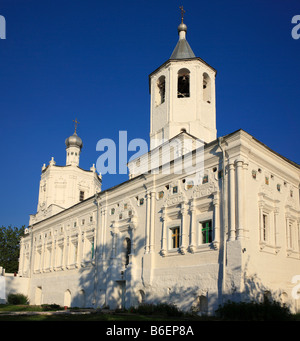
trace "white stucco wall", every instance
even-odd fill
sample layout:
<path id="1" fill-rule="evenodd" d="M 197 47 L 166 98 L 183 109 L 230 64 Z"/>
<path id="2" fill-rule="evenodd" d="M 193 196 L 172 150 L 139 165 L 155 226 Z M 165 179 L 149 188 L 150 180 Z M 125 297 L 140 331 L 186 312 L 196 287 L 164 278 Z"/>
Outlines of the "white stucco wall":
<path id="1" fill-rule="evenodd" d="M 300 208 L 297 187 L 299 179 L 299 169 L 268 149 L 242 130 L 225 137 L 226 145 L 226 180 L 225 229 L 223 223 L 223 210 L 222 177 L 219 172 L 222 168 L 221 150 L 216 141 L 205 147 L 205 170 L 206 182 L 189 188 L 183 175 L 154 175 L 138 176 L 112 189 L 97 194 L 97 206 L 94 197 L 34 225 L 31 232 L 22 241 L 20 269 L 19 273 L 30 277 L 29 297 L 35 303 L 41 287 L 43 303 L 65 303 L 65 293 L 69 290 L 72 305 L 121 307 L 135 305 L 141 302 L 141 296 L 147 302 L 173 302 L 183 309 L 199 308 L 206 299 L 208 312 L 213 313 L 220 303 L 228 299 L 240 300 L 261 297 L 268 291 L 277 298 L 286 302 L 294 309 L 298 304 L 292 296 L 292 277 L 299 272 L 299 231 L 295 235 L 294 250 L 287 248 L 287 217 L 296 222 L 299 229 Z M 274 222 L 276 212 L 276 242 L 261 242 L 260 208 L 266 201 Z M 213 223 L 213 242 L 206 244 L 201 243 L 201 222 L 210 219 Z M 172 249 L 170 228 L 180 226 L 180 244 L 178 248 Z M 92 237 L 95 242 L 95 260 L 84 262 L 88 243 Z M 125 238 L 131 239 L 131 254 L 126 268 L 125 264 Z M 56 262 L 58 248 L 64 246 L 63 265 Z M 264 183 L 266 173 L 274 175 L 268 186 Z M 44 258 L 40 258 L 38 265 L 35 261 L 37 252 L 44 253 Z M 53 250 L 51 260 L 45 261 L 49 248 Z M 224 251 L 223 236 L 227 237 Z M 252 170 L 258 171 L 254 180 Z M 72 255 L 77 250 L 76 262 Z M 281 191 L 276 190 L 279 182 Z M 224 253 L 227 260 L 224 266 Z M 94 217 L 89 223 L 89 216 Z M 24 257 L 31 261 L 24 262 Z"/>

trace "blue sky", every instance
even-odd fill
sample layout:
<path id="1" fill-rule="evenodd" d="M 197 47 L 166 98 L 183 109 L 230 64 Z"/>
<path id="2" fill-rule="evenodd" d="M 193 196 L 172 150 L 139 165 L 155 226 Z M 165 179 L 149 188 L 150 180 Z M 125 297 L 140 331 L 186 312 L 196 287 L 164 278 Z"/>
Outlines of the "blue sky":
<path id="1" fill-rule="evenodd" d="M 89 169 L 101 153 L 96 151 L 96 142 L 102 138 L 118 139 L 119 130 L 127 130 L 129 139 L 142 138 L 149 141 L 150 119 L 150 99 L 148 85 L 148 75 L 169 58 L 178 40 L 177 27 L 180 22 L 179 6 L 183 5 L 186 11 L 185 22 L 188 28 L 187 39 L 195 54 L 203 59 L 217 70 L 216 86 L 217 102 L 217 123 L 218 137 L 242 128 L 277 152 L 300 164 L 299 146 L 300 70 L 300 40 L 292 39 L 292 16 L 300 14 L 300 0 L 213 0 L 209 1 L 189 0 L 134 0 L 130 1 L 62 0 L 0 0 L 0 14 L 6 18 L 6 40 L 0 40 L 0 136 L 1 156 L 0 179 L 1 192 L 0 205 L 0 225 L 28 225 L 29 214 L 36 212 L 40 176 L 43 163 L 47 164 L 53 155 L 58 165 L 65 165 L 65 139 L 74 132 L 73 120 L 77 117 L 80 124 L 77 131 L 84 143 L 80 163 L 81 168 Z M 127 175 L 104 175 L 103 180 L 103 190 L 126 180 Z"/>

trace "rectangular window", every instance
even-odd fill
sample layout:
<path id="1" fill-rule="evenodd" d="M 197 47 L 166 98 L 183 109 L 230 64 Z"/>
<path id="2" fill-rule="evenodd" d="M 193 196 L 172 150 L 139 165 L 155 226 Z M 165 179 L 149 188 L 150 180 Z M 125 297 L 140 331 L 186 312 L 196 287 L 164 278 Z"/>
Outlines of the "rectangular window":
<path id="1" fill-rule="evenodd" d="M 263 212 L 262 219 L 262 237 L 263 241 L 267 242 L 268 232 L 268 215 L 264 213 Z"/>
<path id="2" fill-rule="evenodd" d="M 288 229 L 287 233 L 288 233 L 287 237 L 287 241 L 288 241 L 287 245 L 290 250 L 296 250 L 296 242 L 295 244 L 296 238 L 296 230 L 294 226 L 294 222 L 290 220 L 289 219 L 288 225 Z"/>
<path id="3" fill-rule="evenodd" d="M 93 260 L 94 256 L 94 251 L 95 253 L 94 246 L 94 239 L 91 244 L 91 257 Z"/>
<path id="4" fill-rule="evenodd" d="M 289 222 L 288 227 L 288 248 L 292 249 L 292 243 L 293 245 L 292 240 L 292 224 L 293 223 Z"/>
<path id="5" fill-rule="evenodd" d="M 82 201 L 84 200 L 84 191 L 80 191 L 79 200 Z"/>
<path id="6" fill-rule="evenodd" d="M 171 231 L 171 247 L 174 248 L 179 248 L 179 241 L 180 235 L 179 233 L 180 229 L 179 227 L 175 227 L 170 229 Z"/>
<path id="7" fill-rule="evenodd" d="M 202 244 L 212 243 L 212 220 L 208 220 L 208 221 L 201 222 L 202 241 Z"/>

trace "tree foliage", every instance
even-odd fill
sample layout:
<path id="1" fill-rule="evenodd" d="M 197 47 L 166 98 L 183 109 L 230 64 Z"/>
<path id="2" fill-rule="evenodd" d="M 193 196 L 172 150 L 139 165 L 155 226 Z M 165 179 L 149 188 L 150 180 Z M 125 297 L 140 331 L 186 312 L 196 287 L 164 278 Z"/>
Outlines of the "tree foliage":
<path id="1" fill-rule="evenodd" d="M 0 265 L 4 268 L 7 273 L 13 273 L 18 271 L 18 263 L 20 247 L 20 239 L 24 234 L 25 225 L 20 228 L 10 226 L 6 227 L 2 226 L 0 229 Z"/>

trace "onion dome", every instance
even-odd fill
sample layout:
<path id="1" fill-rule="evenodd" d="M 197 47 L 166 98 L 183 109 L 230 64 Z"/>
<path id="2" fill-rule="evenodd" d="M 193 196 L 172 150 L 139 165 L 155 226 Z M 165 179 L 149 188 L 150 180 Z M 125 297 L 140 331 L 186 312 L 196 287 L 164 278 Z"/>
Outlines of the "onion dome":
<path id="1" fill-rule="evenodd" d="M 72 146 L 78 147 L 81 151 L 81 149 L 83 145 L 82 140 L 79 136 L 78 137 L 76 132 L 74 132 L 74 134 L 66 139 L 65 142 L 67 148 L 68 148 Z"/>

